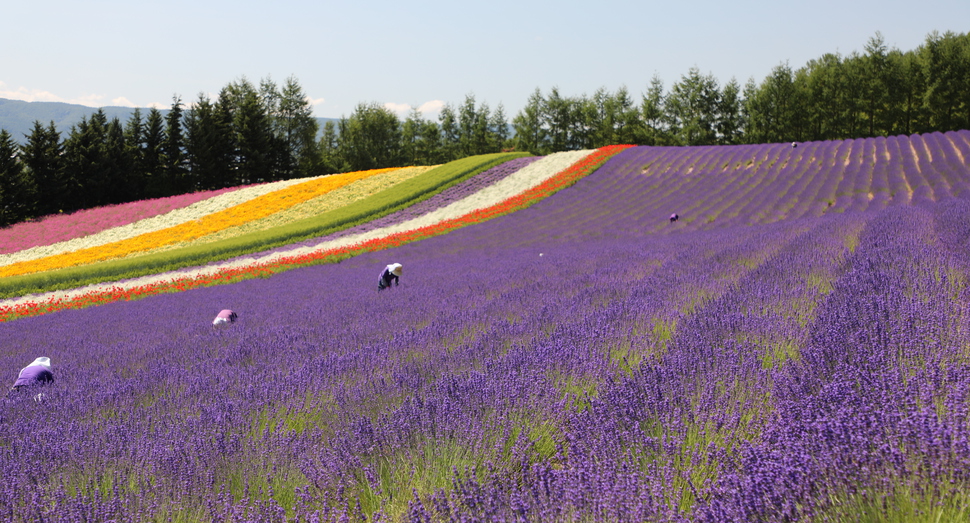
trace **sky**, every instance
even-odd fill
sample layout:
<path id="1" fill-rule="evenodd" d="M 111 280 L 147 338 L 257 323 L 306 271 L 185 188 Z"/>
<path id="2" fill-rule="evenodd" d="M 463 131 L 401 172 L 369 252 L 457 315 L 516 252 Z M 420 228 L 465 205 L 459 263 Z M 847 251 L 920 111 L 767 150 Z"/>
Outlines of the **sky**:
<path id="1" fill-rule="evenodd" d="M 419 108 L 426 119 L 434 119 L 445 104 L 460 105 L 468 95 L 493 110 L 501 104 L 509 120 L 520 111 L 536 88 L 546 95 L 555 87 L 562 96 L 592 95 L 600 87 L 612 93 L 624 86 L 637 101 L 656 75 L 668 90 L 694 67 L 723 85 L 735 78 L 742 87 L 749 78 L 760 83 L 776 66 L 786 63 L 795 69 L 826 53 L 864 53 L 865 44 L 879 32 L 889 48 L 915 51 L 932 31 L 966 33 L 970 28 L 970 0 L 818 0 L 811 2 L 767 0 L 702 1 L 600 0 L 596 2 L 505 0 L 467 4 L 453 1 L 334 1 L 168 0 L 164 2 L 136 0 L 48 0 L 44 2 L 10 2 L 0 15 L 0 98 L 75 103 L 90 106 L 171 107 L 174 95 L 189 104 L 203 94 L 213 98 L 228 84 L 244 78 L 255 84 L 266 78 L 281 86 L 291 76 L 303 89 L 317 117 L 348 117 L 359 103 L 378 103 L 405 117 L 411 108 Z"/>

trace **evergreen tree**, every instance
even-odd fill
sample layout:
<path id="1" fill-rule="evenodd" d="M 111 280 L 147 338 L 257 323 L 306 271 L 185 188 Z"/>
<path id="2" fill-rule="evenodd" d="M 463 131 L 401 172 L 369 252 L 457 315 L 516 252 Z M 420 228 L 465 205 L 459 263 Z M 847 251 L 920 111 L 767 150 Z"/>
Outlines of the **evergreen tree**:
<path id="1" fill-rule="evenodd" d="M 595 91 L 591 98 L 584 99 L 585 105 L 582 111 L 583 126 L 591 134 L 588 147 L 597 147 L 603 144 L 616 143 L 617 109 L 614 104 L 612 96 L 605 88 L 601 87 Z"/>
<path id="2" fill-rule="evenodd" d="M 970 35 L 958 35 L 952 32 L 947 32 L 942 35 L 934 31 L 927 38 L 920 51 L 926 81 L 924 103 L 927 109 L 928 128 L 937 131 L 946 131 L 970 128 L 970 80 Z"/>
<path id="3" fill-rule="evenodd" d="M 176 95 L 173 99 L 172 105 L 168 113 L 165 117 L 166 124 L 165 139 L 162 150 L 164 155 L 163 191 L 165 195 L 179 194 L 195 190 L 188 175 L 187 163 L 185 153 L 185 145 L 183 133 L 183 107 L 180 96 Z"/>
<path id="4" fill-rule="evenodd" d="M 106 203 L 113 204 L 128 202 L 135 199 L 129 190 L 131 184 L 130 177 L 134 163 L 126 144 L 124 128 L 118 118 L 112 118 L 107 125 L 105 140 L 104 178 L 107 182 L 105 193 Z"/>
<path id="5" fill-rule="evenodd" d="M 125 189 L 126 198 L 129 202 L 146 198 L 145 185 L 146 181 L 144 175 L 144 155 L 145 127 L 140 108 L 135 108 L 124 129 L 124 146 L 130 167 L 127 179 L 128 183 Z"/>
<path id="6" fill-rule="evenodd" d="M 666 99 L 663 83 L 659 76 L 655 74 L 652 78 L 646 93 L 643 97 L 641 107 L 641 112 L 643 120 L 643 138 L 641 142 L 647 145 L 668 145 L 670 141 L 668 132 L 669 124 L 667 120 L 665 103 Z"/>
<path id="7" fill-rule="evenodd" d="M 71 211 L 104 205 L 109 202 L 110 180 L 107 165 L 107 120 L 103 110 L 98 110 L 89 118 L 83 118 L 72 129 L 64 143 L 64 172 L 68 190 L 74 197 L 64 203 L 63 211 Z"/>
<path id="8" fill-rule="evenodd" d="M 869 39 L 865 47 L 866 55 L 861 59 L 863 76 L 862 81 L 862 107 L 866 124 L 866 136 L 870 137 L 880 135 L 885 136 L 892 125 L 889 119 L 889 68 L 888 51 L 881 33 L 877 32 L 875 36 Z"/>
<path id="9" fill-rule="evenodd" d="M 537 87 L 534 92 L 530 95 L 525 106 L 513 119 L 512 124 L 515 134 L 514 142 L 516 150 L 530 152 L 534 154 L 542 154 L 546 149 L 547 132 L 544 125 L 543 116 L 545 109 L 545 101 L 540 91 Z"/>
<path id="10" fill-rule="evenodd" d="M 258 95 L 259 104 L 268 126 L 267 138 L 268 142 L 267 150 L 269 163 L 264 180 L 273 181 L 289 178 L 295 168 L 295 161 L 285 143 L 283 124 L 278 118 L 280 114 L 280 108 L 281 94 L 275 82 L 268 77 L 260 80 Z"/>
<path id="11" fill-rule="evenodd" d="M 716 128 L 719 120 L 718 115 L 720 104 L 720 92 L 716 81 L 712 75 L 702 75 L 696 67 L 692 67 L 687 74 L 682 76 L 680 81 L 673 86 L 670 94 L 665 101 L 665 109 L 671 125 L 671 131 L 679 145 L 702 145 L 713 144 L 717 142 Z"/>
<path id="12" fill-rule="evenodd" d="M 439 119 L 441 152 L 443 161 L 451 161 L 461 157 L 460 141 L 461 133 L 458 122 L 458 117 L 455 113 L 454 108 L 449 104 L 445 104 L 439 114 Z"/>
<path id="13" fill-rule="evenodd" d="M 478 140 L 476 134 L 479 126 L 477 122 L 478 116 L 476 110 L 474 95 L 466 95 L 464 102 L 459 106 L 458 113 L 458 158 L 465 157 L 477 154 L 478 146 Z"/>
<path id="14" fill-rule="evenodd" d="M 737 144 L 741 142 L 744 125 L 742 107 L 741 89 L 736 79 L 732 78 L 724 87 L 721 93 L 718 111 L 719 115 L 716 126 L 717 144 Z"/>
<path id="15" fill-rule="evenodd" d="M 240 183 L 261 183 L 273 180 L 275 176 L 274 168 L 276 163 L 274 157 L 275 147 L 271 121 L 256 90 L 245 90 L 236 109 L 234 123 L 237 139 Z"/>
<path id="16" fill-rule="evenodd" d="M 430 120 L 425 120 L 421 123 L 420 138 L 416 147 L 416 153 L 418 160 L 418 165 L 437 165 L 445 162 L 441 128 L 437 122 Z"/>
<path id="17" fill-rule="evenodd" d="M 508 145 L 510 130 L 509 124 L 505 115 L 504 106 L 500 103 L 496 108 L 489 118 L 490 140 L 489 150 L 492 152 L 500 152 L 505 149 Z"/>
<path id="18" fill-rule="evenodd" d="M 491 116 L 491 110 L 486 102 L 482 102 L 475 111 L 474 124 L 471 142 L 472 146 L 470 155 L 488 154 L 499 151 L 493 147 L 495 143 L 490 126 Z"/>
<path id="19" fill-rule="evenodd" d="M 401 154 L 402 162 L 406 165 L 421 165 L 418 150 L 421 139 L 421 132 L 423 128 L 423 123 L 422 114 L 419 109 L 412 107 L 407 117 L 401 127 Z"/>
<path id="20" fill-rule="evenodd" d="M 388 109 L 375 103 L 357 105 L 353 114 L 348 118 L 341 119 L 339 125 L 340 154 L 350 170 L 354 171 L 398 166 L 401 160 L 400 148 L 401 142 L 400 122 L 395 114 Z"/>
<path id="21" fill-rule="evenodd" d="M 639 112 L 627 88 L 623 86 L 609 98 L 610 105 L 609 112 L 613 121 L 613 139 L 602 142 L 598 146 L 618 144 L 636 144 L 640 143 L 644 134 L 644 128 L 639 117 Z"/>
<path id="22" fill-rule="evenodd" d="M 230 138 L 232 130 L 220 113 L 219 108 L 207 95 L 200 93 L 197 103 L 185 114 L 186 154 L 194 188 L 208 190 L 231 186 L 232 182 L 233 148 Z"/>
<path id="23" fill-rule="evenodd" d="M 34 216 L 35 188 L 33 182 L 19 157 L 20 153 L 19 148 L 9 133 L 5 130 L 0 130 L 0 228 L 18 222 Z"/>
<path id="24" fill-rule="evenodd" d="M 491 118 L 490 109 L 485 102 L 476 107 L 474 95 L 468 94 L 459 109 L 457 125 L 458 137 L 457 158 L 489 153 L 497 151 L 490 127 Z"/>
<path id="25" fill-rule="evenodd" d="M 804 113 L 799 95 L 794 82 L 794 74 L 787 63 L 774 67 L 770 76 L 759 87 L 752 89 L 746 89 L 745 106 L 748 125 L 746 135 L 749 143 L 773 143 L 791 141 L 801 141 L 805 139 L 804 128 Z"/>
<path id="26" fill-rule="evenodd" d="M 35 121 L 31 134 L 27 135 L 27 140 L 22 149 L 22 158 L 36 187 L 36 193 L 35 208 L 38 215 L 45 215 L 60 212 L 66 207 L 71 195 L 64 179 L 64 171 L 62 154 L 63 150 L 60 134 L 56 129 L 55 125 L 52 120 L 48 127 L 43 127 L 39 121 Z"/>
<path id="27" fill-rule="evenodd" d="M 145 182 L 145 197 L 153 198 L 171 195 L 171 185 L 166 176 L 166 157 L 164 149 L 167 140 L 166 138 L 163 115 L 157 108 L 151 108 L 145 123 L 145 128 L 140 175 Z"/>
<path id="28" fill-rule="evenodd" d="M 917 129 L 921 129 L 921 123 L 927 119 L 923 116 L 925 112 L 922 102 L 922 95 L 925 90 L 926 83 L 918 54 L 914 52 L 900 53 L 891 53 L 890 58 L 894 63 L 894 67 L 898 71 L 899 99 L 896 106 L 899 113 L 897 124 L 892 134 L 910 135 L 918 132 Z"/>
<path id="29" fill-rule="evenodd" d="M 811 60 L 801 72 L 801 80 L 807 97 L 805 118 L 806 122 L 807 139 L 818 140 L 827 140 L 838 139 L 846 134 L 848 114 L 848 90 L 842 58 L 833 54 L 826 54 L 816 60 Z M 754 96 L 754 92 L 750 92 L 748 98 Z M 757 140 L 752 137 L 751 143 Z"/>
<path id="30" fill-rule="evenodd" d="M 331 173 L 346 172 L 345 164 L 340 156 L 339 147 L 339 140 L 337 134 L 337 125 L 332 121 L 326 121 L 319 144 L 319 148 L 321 157 L 321 171 L 325 173 Z"/>
<path id="31" fill-rule="evenodd" d="M 277 112 L 274 119 L 278 137 L 283 146 L 283 161 L 286 178 L 312 176 L 320 173 L 320 153 L 316 139 L 320 127 L 312 112 L 312 107 L 297 80 L 291 76 L 286 81 L 280 94 Z"/>
<path id="32" fill-rule="evenodd" d="M 548 150 L 544 154 L 568 150 L 570 143 L 570 132 L 573 125 L 573 111 L 571 105 L 571 101 L 559 93 L 558 87 L 553 87 L 545 100 L 543 119 L 548 129 L 549 143 Z"/>
<path id="33" fill-rule="evenodd" d="M 605 126 L 609 126 L 611 138 L 613 133 L 613 121 L 606 122 L 613 116 L 606 113 L 610 110 L 609 94 L 603 89 L 601 89 L 591 98 L 586 95 L 565 99 L 570 113 L 567 143 L 567 149 L 585 149 L 592 148 L 602 139 L 600 135 Z"/>

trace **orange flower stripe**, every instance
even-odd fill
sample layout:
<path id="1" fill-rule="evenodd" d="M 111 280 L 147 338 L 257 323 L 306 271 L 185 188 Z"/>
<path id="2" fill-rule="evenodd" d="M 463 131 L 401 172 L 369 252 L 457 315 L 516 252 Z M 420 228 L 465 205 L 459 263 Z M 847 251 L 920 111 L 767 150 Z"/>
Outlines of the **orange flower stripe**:
<path id="1" fill-rule="evenodd" d="M 393 167 L 326 176 L 288 187 L 186 223 L 147 233 L 129 239 L 108 244 L 0 267 L 0 278 L 53 270 L 119 258 L 173 243 L 189 241 L 223 229 L 266 217 L 359 180 L 398 169 Z"/>

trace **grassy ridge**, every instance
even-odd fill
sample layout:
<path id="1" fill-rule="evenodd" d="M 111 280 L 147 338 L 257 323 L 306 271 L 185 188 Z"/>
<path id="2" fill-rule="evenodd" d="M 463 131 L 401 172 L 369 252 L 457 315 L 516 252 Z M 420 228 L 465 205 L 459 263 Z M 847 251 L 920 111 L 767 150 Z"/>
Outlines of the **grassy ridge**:
<path id="1" fill-rule="evenodd" d="M 237 237 L 153 254 L 33 274 L 0 279 L 0 298 L 75 288 L 85 285 L 132 278 L 194 266 L 259 252 L 331 233 L 382 217 L 420 202 L 454 185 L 495 166 L 510 160 L 528 155 L 528 153 L 498 153 L 471 157 L 453 161 L 344 207 L 272 229 L 245 234 Z"/>

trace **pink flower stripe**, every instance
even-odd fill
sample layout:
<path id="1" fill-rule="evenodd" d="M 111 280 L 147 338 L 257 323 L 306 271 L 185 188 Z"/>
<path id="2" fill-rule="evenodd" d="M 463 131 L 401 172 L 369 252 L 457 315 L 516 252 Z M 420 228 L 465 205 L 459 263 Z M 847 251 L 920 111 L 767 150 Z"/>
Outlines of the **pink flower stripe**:
<path id="1" fill-rule="evenodd" d="M 244 186 L 198 192 L 162 198 L 151 199 L 84 210 L 69 214 L 50 215 L 38 221 L 22 222 L 0 230 L 0 254 L 8 254 L 34 247 L 49 245 L 97 233 L 108 229 L 125 225 L 147 218 L 158 216 L 215 196 L 240 189 Z"/>
<path id="2" fill-rule="evenodd" d="M 14 305 L 0 306 L 0 322 L 62 310 L 80 308 L 119 301 L 126 301 L 163 293 L 179 292 L 196 288 L 229 283 L 266 276 L 303 266 L 337 261 L 364 253 L 396 247 L 415 241 L 443 234 L 462 227 L 479 223 L 525 208 L 569 186 L 594 171 L 615 155 L 631 146 L 626 144 L 601 148 L 542 183 L 493 206 L 477 210 L 457 218 L 445 220 L 430 226 L 398 233 L 356 244 L 276 259 L 272 261 L 222 269 L 218 273 L 199 276 L 188 275 L 129 288 L 117 286 L 98 288 L 82 295 L 63 298 L 53 297 L 44 301 L 24 301 Z"/>

